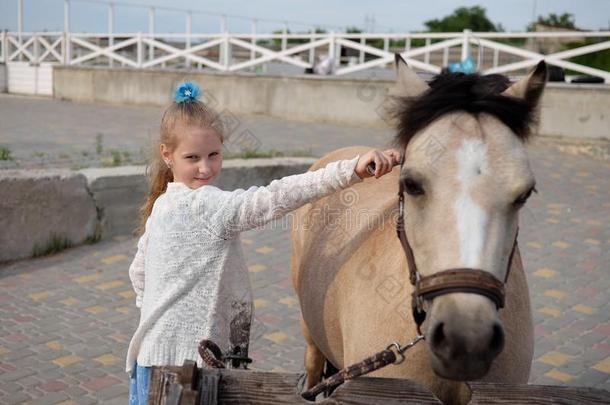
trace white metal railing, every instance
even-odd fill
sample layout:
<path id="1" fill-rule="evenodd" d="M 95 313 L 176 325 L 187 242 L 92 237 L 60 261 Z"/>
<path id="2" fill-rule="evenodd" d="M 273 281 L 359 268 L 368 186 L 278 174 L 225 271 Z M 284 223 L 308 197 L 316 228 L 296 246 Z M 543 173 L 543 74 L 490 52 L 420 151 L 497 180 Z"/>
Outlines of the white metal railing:
<path id="1" fill-rule="evenodd" d="M 110 33 L 96 34 L 61 32 L 0 32 L 0 62 L 23 61 L 34 65 L 43 63 L 73 65 L 127 66 L 141 69 L 161 67 L 209 69 L 228 72 L 255 69 L 270 62 L 282 62 L 302 69 L 311 68 L 323 57 L 330 57 L 333 75 L 343 75 L 388 66 L 393 62 L 395 52 L 399 52 L 412 67 L 437 74 L 450 61 L 457 62 L 472 54 L 483 73 L 506 73 L 523 71 L 543 59 L 550 64 L 581 73 L 600 77 L 610 84 L 610 72 L 578 64 L 568 60 L 574 57 L 610 49 L 610 31 L 588 32 L 568 32 L 476 33 L 466 30 L 458 33 L 348 34 L 340 33 L 266 34 L 249 33 L 185 34 L 138 33 Z M 567 39 L 582 40 L 594 37 L 598 42 L 548 54 L 544 54 L 506 43 L 506 39 Z"/>

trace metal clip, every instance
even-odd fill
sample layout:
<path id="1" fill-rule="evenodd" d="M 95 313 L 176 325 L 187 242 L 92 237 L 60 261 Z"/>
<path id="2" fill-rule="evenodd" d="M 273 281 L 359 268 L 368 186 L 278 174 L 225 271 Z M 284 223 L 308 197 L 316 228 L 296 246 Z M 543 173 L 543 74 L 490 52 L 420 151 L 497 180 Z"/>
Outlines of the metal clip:
<path id="1" fill-rule="evenodd" d="M 392 364 L 396 365 L 401 364 L 405 359 L 404 353 L 408 350 L 414 346 L 420 341 L 425 339 L 424 335 L 419 334 L 416 338 L 404 346 L 402 346 L 396 341 L 389 345 L 386 349 L 387 350 L 391 349 L 392 347 L 396 347 L 396 351 L 401 357 Z"/>

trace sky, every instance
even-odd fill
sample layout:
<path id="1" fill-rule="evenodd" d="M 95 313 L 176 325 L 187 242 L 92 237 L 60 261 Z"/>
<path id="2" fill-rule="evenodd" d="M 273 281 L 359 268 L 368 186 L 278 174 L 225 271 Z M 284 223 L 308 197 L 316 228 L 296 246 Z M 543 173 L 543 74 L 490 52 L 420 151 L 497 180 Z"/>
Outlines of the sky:
<path id="1" fill-rule="evenodd" d="M 491 21 L 500 24 L 508 31 L 523 31 L 534 15 L 561 14 L 565 12 L 574 14 L 577 27 L 592 30 L 599 29 L 610 30 L 610 0 L 493 0 L 463 1 L 439 0 L 432 1 L 412 0 L 352 0 L 348 1 L 326 0 L 297 1 L 293 0 L 253 0 L 247 1 L 212 0 L 115 0 L 114 32 L 148 32 L 148 7 L 136 7 L 133 4 L 205 11 L 215 15 L 194 13 L 192 18 L 193 32 L 219 32 L 221 19 L 215 14 L 227 14 L 228 29 L 232 32 L 251 32 L 251 18 L 258 18 L 257 32 L 268 32 L 282 28 L 282 21 L 288 21 L 287 25 L 292 32 L 305 31 L 317 25 L 340 32 L 348 26 L 354 26 L 377 32 L 405 32 L 423 30 L 425 21 L 446 16 L 458 7 L 479 5 L 485 8 Z M 59 31 L 63 29 L 63 0 L 22 0 L 24 11 L 24 31 Z M 71 30 L 77 32 L 108 32 L 108 0 L 71 0 Z M 185 32 L 186 12 L 158 9 L 156 13 L 155 26 L 156 32 Z M 17 30 L 17 0 L 0 0 L 0 29 Z M 230 16 L 243 16 L 248 18 L 239 18 Z"/>

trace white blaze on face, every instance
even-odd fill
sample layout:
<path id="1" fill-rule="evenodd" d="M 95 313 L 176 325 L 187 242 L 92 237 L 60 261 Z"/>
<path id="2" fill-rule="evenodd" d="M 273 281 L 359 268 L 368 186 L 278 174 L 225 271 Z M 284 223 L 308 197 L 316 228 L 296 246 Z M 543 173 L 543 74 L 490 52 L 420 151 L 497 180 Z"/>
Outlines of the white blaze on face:
<path id="1" fill-rule="evenodd" d="M 479 139 L 465 139 L 457 153 L 457 175 L 460 185 L 460 192 L 455 204 L 460 254 L 461 267 L 480 268 L 482 263 L 482 253 L 485 239 L 488 220 L 488 215 L 471 197 L 472 188 L 479 176 L 489 171 L 489 166 L 487 160 L 487 146 Z"/>

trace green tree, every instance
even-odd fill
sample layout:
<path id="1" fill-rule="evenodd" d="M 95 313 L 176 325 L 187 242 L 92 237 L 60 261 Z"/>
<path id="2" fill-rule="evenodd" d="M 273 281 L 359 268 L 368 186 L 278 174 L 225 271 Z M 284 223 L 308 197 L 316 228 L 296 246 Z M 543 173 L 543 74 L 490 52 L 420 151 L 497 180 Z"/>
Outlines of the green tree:
<path id="1" fill-rule="evenodd" d="M 477 6 L 471 7 L 462 7 L 458 8 L 451 14 L 440 19 L 427 20 L 424 24 L 429 32 L 459 32 L 465 29 L 469 29 L 473 31 L 484 32 L 493 32 L 501 30 L 501 26 L 497 26 L 487 18 L 485 8 Z"/>
<path id="2" fill-rule="evenodd" d="M 363 30 L 359 28 L 350 26 L 351 27 L 347 27 L 345 32 L 348 34 L 350 34 L 354 33 L 355 34 L 364 32 L 363 31 Z"/>

